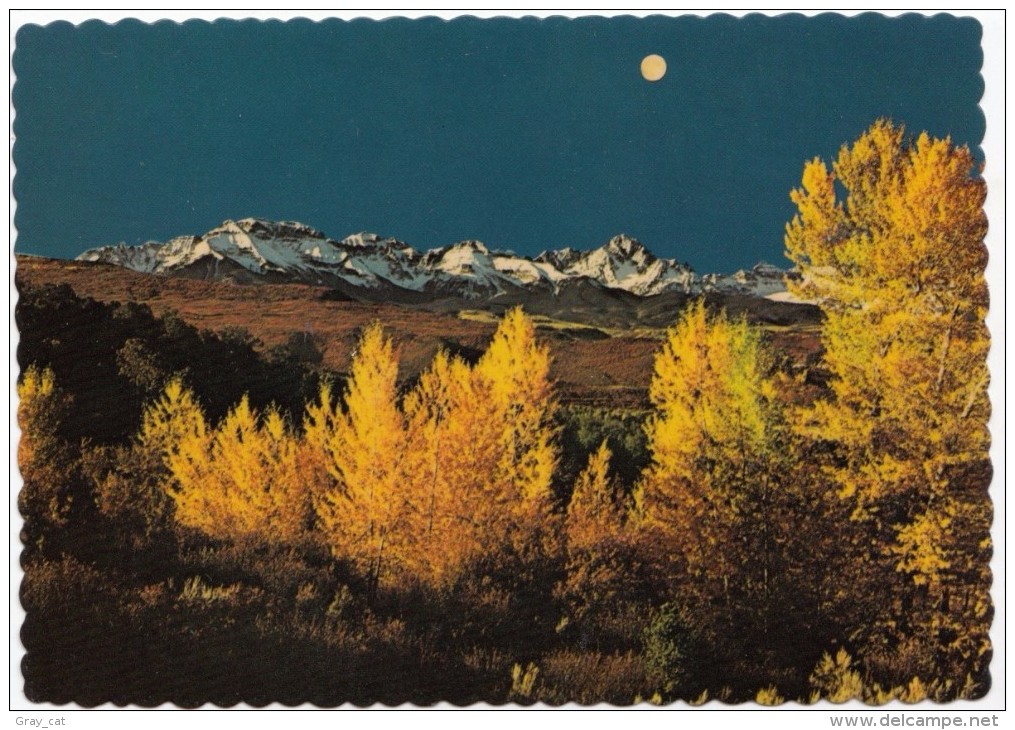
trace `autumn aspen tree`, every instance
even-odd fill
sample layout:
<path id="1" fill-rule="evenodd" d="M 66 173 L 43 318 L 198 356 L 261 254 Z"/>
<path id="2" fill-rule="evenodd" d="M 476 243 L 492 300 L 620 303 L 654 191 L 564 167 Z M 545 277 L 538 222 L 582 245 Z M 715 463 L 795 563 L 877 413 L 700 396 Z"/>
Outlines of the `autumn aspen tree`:
<path id="1" fill-rule="evenodd" d="M 502 505 L 509 522 L 505 534 L 516 552 L 523 553 L 534 547 L 533 540 L 542 533 L 541 541 L 553 537 L 546 529 L 551 521 L 551 482 L 557 459 L 552 420 L 556 405 L 549 376 L 550 360 L 548 347 L 536 343 L 534 323 L 518 307 L 506 313 L 486 352 L 474 368 L 476 386 L 488 396 L 475 404 L 482 416 L 497 425 L 497 462 L 490 474 L 494 502 Z"/>
<path id="2" fill-rule="evenodd" d="M 497 462 L 497 424 L 483 417 L 481 405 L 488 394 L 475 383 L 472 370 L 461 358 L 451 358 L 441 350 L 429 369 L 423 373 L 417 386 L 407 397 L 405 406 L 409 436 L 407 453 L 409 478 L 413 546 L 410 551 L 415 574 L 421 581 L 436 587 L 448 587 L 491 545 L 491 521 L 499 508 L 491 498 L 490 479 Z"/>
<path id="3" fill-rule="evenodd" d="M 306 405 L 304 413 L 302 438 L 298 440 L 296 457 L 299 472 L 304 480 L 315 521 L 319 523 L 318 507 L 327 492 L 336 489 L 339 477 L 335 462 L 334 453 L 339 447 L 336 437 L 337 425 L 342 416 L 339 400 L 335 395 L 330 380 L 324 379 L 319 386 L 317 398 Z M 315 531 L 316 536 L 321 537 L 321 531 Z"/>
<path id="4" fill-rule="evenodd" d="M 669 331 L 662 351 L 656 357 L 649 397 L 657 409 L 646 425 L 652 457 L 640 494 L 647 525 L 662 535 L 661 549 L 691 574 L 714 584 L 712 591 L 728 600 L 734 575 L 744 567 L 734 552 L 737 541 L 732 537 L 742 519 L 745 502 L 753 489 L 765 487 L 770 479 L 768 465 L 773 449 L 772 385 L 766 376 L 766 364 L 758 335 L 744 321 L 730 321 L 724 313 L 710 318 L 701 300 L 686 311 L 677 325 Z"/>
<path id="5" fill-rule="evenodd" d="M 27 530 L 33 534 L 43 528 L 62 525 L 66 520 L 72 497 L 62 485 L 70 466 L 68 450 L 55 434 L 58 423 L 68 405 L 68 399 L 57 386 L 53 371 L 32 366 L 24 372 L 17 386 L 19 402 L 17 414 L 21 437 L 18 446 L 18 464 L 23 480 L 23 486 L 18 496 L 20 510 L 25 518 Z"/>
<path id="6" fill-rule="evenodd" d="M 550 485 L 556 458 L 551 422 L 554 404 L 549 378 L 548 349 L 536 343 L 534 325 L 518 308 L 506 314 L 484 356 L 475 367 L 441 352 L 406 399 L 405 408 L 409 437 L 406 465 L 412 495 L 406 497 L 417 575 L 436 586 L 447 586 L 480 560 L 497 561 L 508 555 L 526 560 L 545 553 L 551 536 Z"/>
<path id="7" fill-rule="evenodd" d="M 627 520 L 630 509 L 629 501 L 609 472 L 611 453 L 605 440 L 589 458 L 587 467 L 578 475 L 564 520 L 566 577 L 562 592 L 575 618 L 581 620 L 587 617 L 621 610 L 636 581 L 636 576 L 632 575 L 633 561 Z"/>
<path id="8" fill-rule="evenodd" d="M 170 527 L 174 520 L 176 497 L 180 496 L 180 482 L 174 478 L 173 467 L 183 465 L 178 459 L 182 448 L 188 449 L 195 445 L 201 456 L 209 445 L 209 433 L 202 409 L 190 391 L 179 377 L 169 379 L 159 397 L 148 404 L 142 414 L 141 427 L 129 447 L 94 451 L 90 471 L 95 487 L 95 502 L 101 513 L 112 520 L 136 549 L 144 549 L 149 540 L 165 540 L 157 534 Z"/>
<path id="9" fill-rule="evenodd" d="M 161 396 L 145 409 L 137 439 L 138 449 L 150 455 L 156 455 L 166 471 L 163 488 L 175 506 L 174 515 L 178 523 L 191 527 L 194 519 L 187 506 L 180 508 L 181 502 L 193 508 L 201 498 L 197 495 L 204 490 L 202 467 L 208 462 L 212 436 L 200 405 L 180 378 L 173 378 L 166 386 Z"/>
<path id="10" fill-rule="evenodd" d="M 781 577 L 794 541 L 793 491 L 786 474 L 785 427 L 771 371 L 771 357 L 757 331 L 742 320 L 732 321 L 723 312 L 711 317 L 701 301 L 692 305 L 668 333 L 663 349 L 657 354 L 649 396 L 657 411 L 645 425 L 652 459 L 637 493 L 646 546 L 669 576 L 669 595 L 693 617 L 695 633 L 710 647 L 714 668 L 735 660 L 745 651 L 776 651 L 779 640 L 771 633 L 780 616 L 795 614 L 794 604 L 805 594 L 804 586 L 787 586 Z"/>
<path id="11" fill-rule="evenodd" d="M 986 356 L 989 344 L 984 322 L 988 298 L 983 272 L 986 263 L 983 179 L 973 177 L 974 161 L 970 151 L 924 134 L 914 141 L 905 139 L 904 129 L 879 121 L 852 146 L 843 148 L 831 172 L 819 159 L 805 165 L 802 187 L 791 194 L 800 211 L 786 229 L 787 255 L 799 265 L 804 277 L 791 285 L 795 294 L 819 302 L 826 314 L 823 336 L 834 398 L 817 405 L 811 423 L 848 449 L 855 466 L 840 475 L 844 495 L 855 499 L 859 513 L 878 512 L 878 501 L 895 493 L 918 491 L 943 497 L 957 466 L 984 459 L 989 442 Z M 836 199 L 836 184 L 846 189 L 845 203 Z"/>
<path id="12" fill-rule="evenodd" d="M 318 500 L 317 511 L 319 522 L 336 555 L 352 561 L 376 590 L 388 568 L 397 566 L 403 548 L 406 488 L 404 473 L 406 438 L 405 420 L 397 404 L 397 361 L 390 338 L 385 337 L 379 323 L 366 328 L 354 357 L 345 397 L 345 412 L 338 415 L 326 444 L 335 485 Z"/>
<path id="13" fill-rule="evenodd" d="M 876 548 L 866 557 L 909 579 L 911 589 L 898 598 L 898 608 L 908 603 L 911 625 L 900 630 L 908 637 L 923 635 L 928 659 L 939 652 L 966 669 L 982 666 L 988 613 L 990 504 L 986 493 L 989 414 L 987 356 L 989 340 L 984 320 L 987 309 L 984 185 L 971 150 L 923 133 L 913 140 L 902 128 L 882 119 L 840 152 L 830 169 L 819 158 L 805 164 L 801 187 L 790 194 L 799 211 L 786 229 L 786 250 L 803 275 L 791 290 L 821 305 L 826 317 L 822 335 L 831 393 L 803 415 L 802 432 L 835 446 L 840 458 L 827 469 L 853 508 L 853 519 L 868 525 Z"/>
<path id="14" fill-rule="evenodd" d="M 308 521 L 308 502 L 301 477 L 296 469 L 296 440 L 281 415 L 271 408 L 263 417 L 250 406 L 245 395 L 213 431 L 205 433 L 193 425 L 182 434 L 168 455 L 168 461 L 175 481 L 171 493 L 176 505 L 177 522 L 213 537 L 231 540 L 255 538 L 269 542 L 294 542 L 304 534 Z"/>

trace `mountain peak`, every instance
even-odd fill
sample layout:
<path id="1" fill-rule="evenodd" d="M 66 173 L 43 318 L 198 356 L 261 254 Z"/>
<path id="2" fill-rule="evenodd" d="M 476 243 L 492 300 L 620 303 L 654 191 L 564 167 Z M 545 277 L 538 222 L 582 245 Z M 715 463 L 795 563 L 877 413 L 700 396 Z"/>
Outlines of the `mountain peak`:
<path id="1" fill-rule="evenodd" d="M 450 250 L 470 250 L 482 254 L 487 255 L 491 252 L 482 241 L 471 239 L 467 239 L 455 243 L 447 248 Z"/>
<path id="2" fill-rule="evenodd" d="M 379 244 L 385 240 L 379 234 L 363 231 L 358 233 L 349 235 L 340 242 L 345 245 L 359 247 L 367 247 Z"/>
<path id="3" fill-rule="evenodd" d="M 605 246 L 608 250 L 630 256 L 639 251 L 647 251 L 644 245 L 637 239 L 622 233 L 611 238 Z"/>
<path id="4" fill-rule="evenodd" d="M 308 225 L 297 221 L 275 221 L 254 217 L 247 217 L 235 221 L 231 220 L 224 221 L 221 225 L 209 232 L 206 236 L 216 233 L 227 232 L 239 232 L 264 238 L 302 238 L 325 239 L 326 235 Z"/>

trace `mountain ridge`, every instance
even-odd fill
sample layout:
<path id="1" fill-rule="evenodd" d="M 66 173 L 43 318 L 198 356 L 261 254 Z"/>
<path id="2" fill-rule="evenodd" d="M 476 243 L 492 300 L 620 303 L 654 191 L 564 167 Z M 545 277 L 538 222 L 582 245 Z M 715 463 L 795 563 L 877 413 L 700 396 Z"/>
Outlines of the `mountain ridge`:
<path id="1" fill-rule="evenodd" d="M 723 293 L 763 297 L 785 292 L 784 278 L 791 273 L 765 263 L 730 274 L 697 274 L 689 265 L 656 256 L 637 239 L 624 233 L 614 236 L 604 245 L 586 252 L 568 246 L 531 257 L 490 249 L 479 240 L 469 239 L 421 252 L 399 239 L 362 231 L 337 240 L 308 225 L 297 221 L 271 221 L 259 218 L 229 220 L 201 235 L 177 236 L 165 242 L 149 242 L 135 246 L 122 244 L 92 248 L 79 255 L 76 260 L 108 263 L 144 273 L 241 282 L 290 282 L 332 286 L 339 289 L 422 299 L 448 297 L 475 300 L 517 295 L 531 290 L 540 294 L 559 294 L 562 283 L 582 282 L 646 297 L 671 292 L 687 294 Z"/>

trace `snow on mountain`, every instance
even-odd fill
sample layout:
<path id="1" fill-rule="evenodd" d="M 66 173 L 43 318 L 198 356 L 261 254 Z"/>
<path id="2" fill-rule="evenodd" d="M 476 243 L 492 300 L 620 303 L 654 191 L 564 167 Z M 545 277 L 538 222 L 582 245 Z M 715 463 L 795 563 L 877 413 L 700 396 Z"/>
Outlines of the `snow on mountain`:
<path id="1" fill-rule="evenodd" d="M 762 262 L 747 270 L 741 269 L 731 275 L 708 275 L 702 278 L 705 291 L 736 292 L 750 294 L 757 296 L 766 297 L 786 291 L 786 287 L 784 281 L 789 273 L 768 263 Z"/>
<path id="2" fill-rule="evenodd" d="M 340 260 L 341 268 L 336 274 L 355 284 L 358 278 L 376 285 L 386 282 L 393 283 L 400 287 L 416 291 L 422 290 L 426 283 L 426 277 L 420 275 L 418 268 L 420 255 L 406 243 L 394 238 L 384 238 L 372 233 L 363 232 L 346 237 L 339 245 L 343 254 Z"/>
<path id="3" fill-rule="evenodd" d="M 272 270 L 287 271 L 311 268 L 313 259 L 324 260 L 336 260 L 340 254 L 335 248 L 335 244 L 313 229 L 298 223 L 272 223 L 255 219 L 245 219 L 237 222 L 229 221 L 201 236 L 186 236 L 174 238 L 164 244 L 151 242 L 135 247 L 120 246 L 92 249 L 80 255 L 78 260 L 95 261 L 117 264 L 148 273 L 169 273 L 192 265 L 203 259 L 229 260 L 254 273 L 262 274 Z"/>
<path id="4" fill-rule="evenodd" d="M 181 236 L 164 243 L 150 242 L 137 246 L 117 245 L 91 249 L 78 256 L 79 260 L 110 263 L 146 273 L 235 278 L 237 271 L 247 271 L 245 280 L 294 281 L 330 285 L 342 282 L 364 288 L 394 287 L 415 292 L 476 299 L 536 288 L 556 292 L 563 281 L 590 280 L 606 287 L 622 289 L 643 297 L 670 291 L 693 293 L 713 291 L 772 296 L 784 291 L 785 272 L 766 263 L 728 275 L 696 275 L 690 267 L 674 260 L 658 258 L 636 239 L 625 235 L 616 236 L 603 246 L 586 252 L 570 248 L 544 252 L 533 259 L 508 252 L 490 251 L 481 241 L 469 240 L 421 253 L 402 241 L 362 231 L 338 242 L 305 224 L 248 218 L 226 222 L 201 236 Z"/>
<path id="5" fill-rule="evenodd" d="M 537 263 L 549 265 L 559 271 L 563 271 L 574 264 L 585 255 L 582 251 L 569 247 L 558 250 L 545 251 L 539 254 L 534 260 Z"/>
<path id="6" fill-rule="evenodd" d="M 109 263 L 145 273 L 160 273 L 166 256 L 170 254 L 171 246 L 178 239 L 165 243 L 150 242 L 137 246 L 128 246 L 122 242 L 117 245 L 88 250 L 78 256 L 77 260 Z"/>
<path id="7" fill-rule="evenodd" d="M 544 284 L 556 289 L 558 283 L 570 277 L 556 267 L 549 263 L 517 256 L 513 255 L 495 255 L 493 261 L 495 268 L 504 275 L 520 284 L 529 286 Z"/>
<path id="8" fill-rule="evenodd" d="M 667 290 L 677 289 L 689 292 L 693 289 L 695 277 L 691 269 L 672 260 L 657 258 L 637 240 L 622 234 L 613 238 L 604 246 L 593 250 L 576 258 L 564 269 L 564 273 L 591 278 L 609 287 L 623 289 L 642 296 L 657 294 Z"/>

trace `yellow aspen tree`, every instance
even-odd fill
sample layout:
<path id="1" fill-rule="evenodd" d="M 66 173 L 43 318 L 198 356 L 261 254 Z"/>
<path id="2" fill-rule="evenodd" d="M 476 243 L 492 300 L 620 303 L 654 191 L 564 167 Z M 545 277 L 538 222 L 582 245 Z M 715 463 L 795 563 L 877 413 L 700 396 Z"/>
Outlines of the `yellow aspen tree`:
<path id="1" fill-rule="evenodd" d="M 418 384 L 406 398 L 405 409 L 408 425 L 407 471 L 412 475 L 408 481 L 412 493 L 409 497 L 412 543 L 412 573 L 425 583 L 438 588 L 448 588 L 483 551 L 491 536 L 485 534 L 488 520 L 484 515 L 492 513 L 488 479 L 497 462 L 497 433 L 491 420 L 477 418 L 477 406 L 487 395 L 476 390 L 471 368 L 460 358 L 451 358 L 441 350 L 429 369 L 423 373 Z"/>
<path id="2" fill-rule="evenodd" d="M 336 556 L 350 560 L 367 578 L 373 591 L 380 585 L 382 578 L 393 577 L 401 567 L 400 560 L 404 554 L 406 502 L 405 483 L 406 429 L 404 417 L 397 404 L 397 362 L 390 339 L 385 336 L 378 322 L 366 328 L 353 360 L 345 397 L 345 411 L 335 417 L 334 429 L 325 441 L 335 485 L 318 499 L 316 507 L 319 524 Z M 390 567 L 392 576 L 384 574 Z"/>
<path id="3" fill-rule="evenodd" d="M 309 515 L 309 506 L 301 475 L 297 471 L 297 442 L 281 415 L 272 407 L 262 418 L 250 405 L 245 395 L 212 433 L 192 432 L 183 438 L 168 460 L 175 481 L 171 493 L 176 505 L 176 518 L 179 523 L 215 538 L 235 540 L 254 538 L 271 542 L 296 542 L 304 535 Z"/>
<path id="4" fill-rule="evenodd" d="M 32 366 L 26 369 L 17 385 L 18 403 L 17 417 L 21 435 L 18 445 L 18 465 L 24 483 L 18 497 L 20 511 L 25 518 L 27 531 L 32 533 L 47 526 L 59 526 L 66 522 L 72 498 L 65 484 L 71 461 L 69 450 L 55 434 L 63 412 L 68 405 L 68 400 L 58 387 L 52 369 Z"/>
<path id="5" fill-rule="evenodd" d="M 151 540 L 164 542 L 167 536 L 158 534 L 171 527 L 174 520 L 173 479 L 170 463 L 172 455 L 178 452 L 182 441 L 194 439 L 203 445 L 207 444 L 208 431 L 202 410 L 189 389 L 185 387 L 181 378 L 177 375 L 168 381 L 159 396 L 147 405 L 142 414 L 141 427 L 129 445 L 112 448 L 97 448 L 86 454 L 85 467 L 95 487 L 95 502 L 100 512 L 112 521 L 112 525 L 135 550 L 147 549 Z"/>
<path id="6" fill-rule="evenodd" d="M 19 427 L 22 433 L 18 446 L 19 464 L 23 470 L 30 469 L 43 459 L 47 445 L 46 438 L 53 439 L 53 430 L 60 407 L 60 398 L 53 371 L 49 368 L 41 369 L 32 365 L 25 371 L 17 385 Z"/>
<path id="7" fill-rule="evenodd" d="M 302 438 L 298 439 L 296 456 L 298 472 L 303 479 L 311 507 L 311 517 L 316 527 L 318 522 L 317 507 L 325 493 L 336 489 L 339 482 L 332 449 L 338 448 L 335 432 L 342 413 L 339 401 L 334 395 L 331 382 L 325 378 L 320 384 L 317 399 L 307 404 L 304 414 Z M 310 534 L 319 538 L 323 535 L 320 530 L 315 530 Z"/>
<path id="8" fill-rule="evenodd" d="M 141 534 L 131 536 L 132 542 L 143 541 L 171 524 L 175 518 L 176 495 L 180 483 L 177 479 L 178 470 L 184 465 L 188 453 L 204 462 L 210 443 L 211 434 L 202 409 L 189 388 L 176 376 L 168 381 L 159 397 L 147 405 L 142 414 L 142 423 L 129 449 L 118 451 L 110 468 L 100 468 L 93 476 L 96 486 L 96 500 L 101 513 L 125 526 L 135 519 Z"/>
<path id="9" fill-rule="evenodd" d="M 630 508 L 619 486 L 608 472 L 612 454 L 604 440 L 596 452 L 590 455 L 587 466 L 577 478 L 564 520 L 566 582 L 562 590 L 575 618 L 581 621 L 588 614 L 618 609 L 633 585 L 631 543 L 627 536 L 626 520 Z"/>
<path id="10" fill-rule="evenodd" d="M 531 565 L 551 549 L 555 540 L 550 487 L 556 456 L 551 425 L 554 403 L 550 382 L 548 349 L 536 343 L 534 325 L 518 308 L 505 316 L 484 356 L 475 367 L 441 352 L 404 401 L 409 443 L 404 467 L 409 475 L 404 503 L 415 576 L 437 588 L 447 588 L 478 564 Z"/>
<path id="11" fill-rule="evenodd" d="M 263 450 L 260 465 L 263 482 L 261 486 L 267 496 L 265 530 L 270 540 L 291 543 L 299 542 L 307 535 L 313 511 L 309 476 L 301 472 L 299 458 L 300 442 L 285 419 L 274 406 L 265 413 L 257 437 Z"/>
<path id="12" fill-rule="evenodd" d="M 167 466 L 174 453 L 178 452 L 180 445 L 184 440 L 193 439 L 201 441 L 208 437 L 208 427 L 203 411 L 191 392 L 178 376 L 169 381 L 160 397 L 146 408 L 143 414 L 141 427 L 137 439 L 143 447 L 162 453 Z"/>
<path id="13" fill-rule="evenodd" d="M 802 187 L 790 195 L 800 211 L 786 229 L 787 255 L 801 268 L 802 280 L 789 283 L 797 295 L 818 301 L 827 316 L 823 337 L 834 397 L 816 406 L 810 423 L 864 462 L 841 476 L 844 496 L 855 497 L 859 511 L 876 511 L 878 499 L 915 488 L 943 495 L 952 467 L 985 458 L 989 443 L 986 356 L 990 344 L 984 323 L 988 299 L 984 276 L 986 220 L 982 208 L 985 192 L 983 180 L 973 177 L 974 160 L 968 149 L 922 134 L 914 141 L 907 140 L 903 128 L 879 120 L 851 146 L 843 146 L 831 173 L 819 159 L 805 165 Z M 846 202 L 836 200 L 836 183 L 846 191 Z"/>
<path id="14" fill-rule="evenodd" d="M 447 524 L 447 513 L 451 506 L 448 455 L 454 448 L 448 437 L 447 426 L 450 406 L 448 394 L 449 357 L 444 350 L 439 350 L 429 369 L 423 372 L 417 385 L 407 395 L 404 402 L 404 413 L 406 422 L 405 497 L 408 509 L 405 518 L 406 545 L 405 560 L 408 570 L 423 585 L 436 586 L 443 582 L 454 560 L 451 555 L 459 546 L 452 543 Z"/>
<path id="15" fill-rule="evenodd" d="M 492 504 L 502 505 L 500 515 L 508 519 L 505 536 L 518 554 L 526 552 L 540 542 L 539 549 L 550 549 L 553 536 L 551 510 L 551 482 L 557 459 L 552 421 L 556 406 L 549 374 L 550 363 L 549 348 L 536 342 L 534 324 L 518 306 L 506 313 L 486 351 L 474 369 L 475 386 L 488 396 L 475 405 L 483 417 L 499 425 L 497 463 L 489 478 L 494 491 Z"/>
<path id="16" fill-rule="evenodd" d="M 407 462 L 412 492 L 409 499 L 414 561 L 413 573 L 436 588 L 448 588 L 480 560 L 496 555 L 523 529 L 528 529 L 519 488 L 498 475 L 503 463 L 507 411 L 492 407 L 491 381 L 480 376 L 460 358 L 440 352 L 405 401 L 409 438 Z"/>
<path id="17" fill-rule="evenodd" d="M 419 540 L 421 552 L 431 550 L 437 545 L 447 546 L 446 540 L 440 539 L 448 533 L 443 524 L 452 510 L 452 488 L 448 480 L 452 473 L 452 462 L 458 444 L 452 442 L 450 432 L 451 412 L 455 405 L 452 362 L 445 350 L 439 350 L 430 368 L 421 375 L 419 382 L 405 400 L 408 437 L 408 453 L 413 460 L 409 470 L 414 477 L 410 480 L 415 487 L 412 502 L 415 515 L 414 532 Z"/>
<path id="18" fill-rule="evenodd" d="M 711 318 L 700 300 L 687 309 L 677 324 L 668 331 L 664 346 L 656 356 L 650 398 L 657 411 L 645 425 L 652 460 L 637 491 L 642 523 L 658 562 L 671 573 L 670 590 L 700 618 L 709 640 L 718 640 L 731 620 L 745 637 L 750 621 L 757 631 L 765 632 L 771 600 L 771 568 L 777 557 L 775 534 L 787 517 L 777 506 L 782 445 L 780 415 L 769 370 L 771 360 L 756 331 L 741 320 L 731 322 L 723 312 Z"/>
<path id="19" fill-rule="evenodd" d="M 983 321 L 987 310 L 984 187 L 970 149 L 923 133 L 912 140 L 901 127 L 881 119 L 851 145 L 844 145 L 830 170 L 819 158 L 805 164 L 801 187 L 790 194 L 799 211 L 786 230 L 786 253 L 799 267 L 803 278 L 790 286 L 797 295 L 818 302 L 827 317 L 822 331 L 826 368 L 831 372 L 830 395 L 802 414 L 801 432 L 836 446 L 841 459 L 826 470 L 853 507 L 853 519 L 869 524 L 878 546 L 866 559 L 879 559 L 921 588 L 908 596 L 923 595 L 930 614 L 916 622 L 949 625 L 938 638 L 963 655 L 966 667 L 976 665 L 987 641 L 990 502 L 986 495 L 989 403 L 987 395 L 989 338 Z"/>
<path id="20" fill-rule="evenodd" d="M 181 444 L 180 454 L 170 461 L 177 483 L 173 495 L 177 508 L 177 521 L 182 525 L 219 539 L 242 538 L 256 533 L 260 526 L 259 516 L 264 513 L 264 498 L 253 483 L 259 478 L 257 421 L 246 395 L 237 407 L 232 408 L 208 437 L 201 442 L 194 440 Z"/>
<path id="21" fill-rule="evenodd" d="M 580 546 L 598 542 L 601 535 L 615 532 L 622 524 L 626 510 L 621 496 L 609 473 L 609 467 L 612 454 L 605 439 L 596 451 L 589 456 L 588 464 L 576 481 L 567 510 L 565 529 L 569 544 Z"/>
<path id="22" fill-rule="evenodd" d="M 163 488 L 176 504 L 182 483 L 194 483 L 199 478 L 193 473 L 197 465 L 207 463 L 210 445 L 211 433 L 200 405 L 180 378 L 175 377 L 167 384 L 162 395 L 145 409 L 137 439 L 140 449 L 151 454 L 158 454 L 163 465 L 167 471 Z"/>

